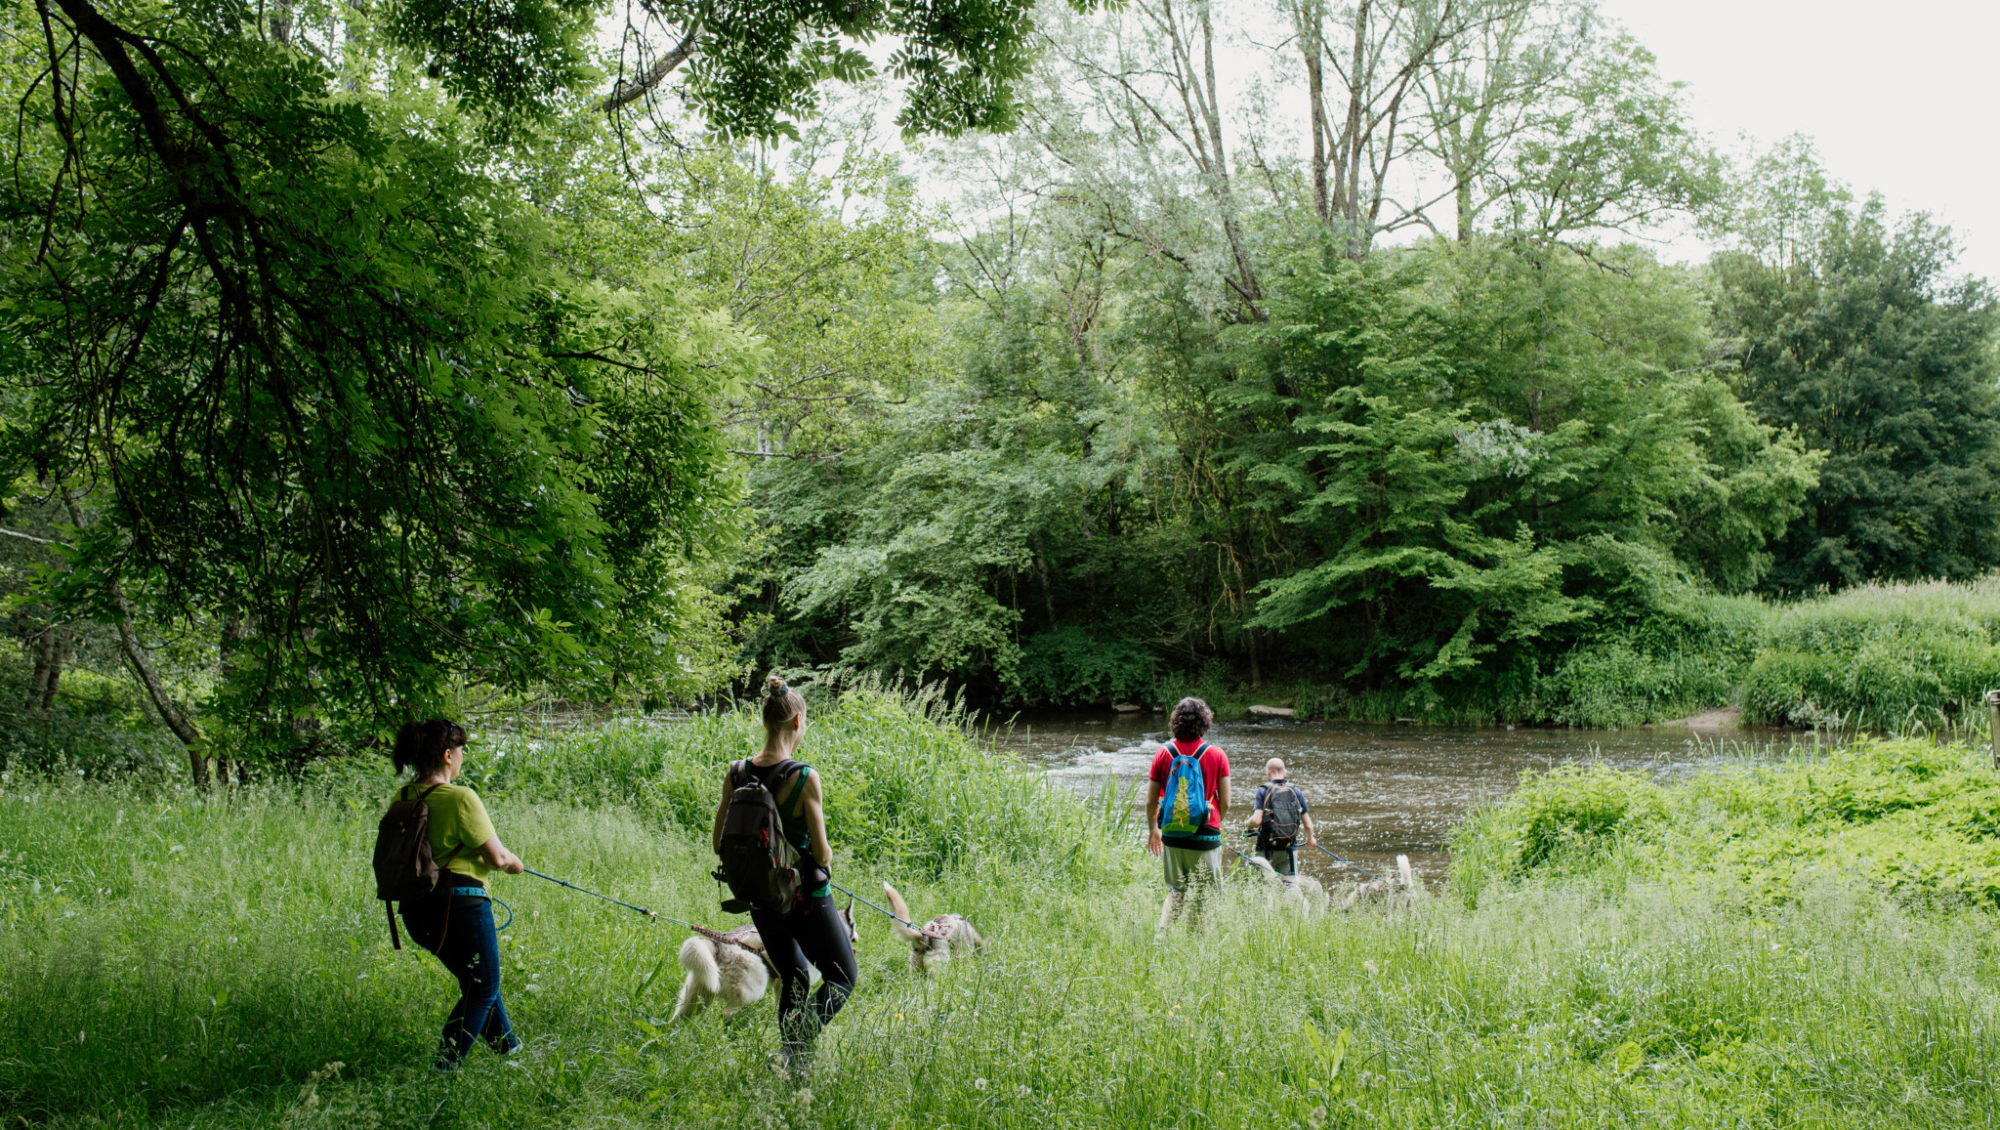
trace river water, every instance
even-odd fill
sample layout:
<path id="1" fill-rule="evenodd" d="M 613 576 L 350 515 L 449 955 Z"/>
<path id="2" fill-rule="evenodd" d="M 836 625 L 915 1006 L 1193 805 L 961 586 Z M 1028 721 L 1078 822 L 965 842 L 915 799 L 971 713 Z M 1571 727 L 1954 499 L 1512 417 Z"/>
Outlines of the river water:
<path id="1" fill-rule="evenodd" d="M 1509 793 L 1523 771 L 1585 761 L 1647 772 L 1665 780 L 1726 760 L 1740 764 L 1744 744 L 1789 746 L 1792 737 L 1731 731 L 1723 740 L 1675 725 L 1617 730 L 1297 723 L 1285 720 L 1217 724 L 1208 737 L 1228 753 L 1232 771 L 1231 823 L 1239 828 L 1268 759 L 1281 758 L 1308 799 L 1321 843 L 1380 874 L 1401 852 L 1429 879 L 1442 878 L 1448 868 L 1445 846 L 1449 831 L 1474 804 Z M 1023 715 L 988 732 L 992 741 L 1043 769 L 1052 781 L 1099 799 L 1109 779 L 1124 793 L 1143 778 L 1165 735 L 1165 714 L 1106 714 Z M 1301 847 L 1301 866 L 1322 879 L 1354 877 L 1329 857 Z M 1249 841 L 1233 834 L 1228 842 L 1248 851 Z"/>

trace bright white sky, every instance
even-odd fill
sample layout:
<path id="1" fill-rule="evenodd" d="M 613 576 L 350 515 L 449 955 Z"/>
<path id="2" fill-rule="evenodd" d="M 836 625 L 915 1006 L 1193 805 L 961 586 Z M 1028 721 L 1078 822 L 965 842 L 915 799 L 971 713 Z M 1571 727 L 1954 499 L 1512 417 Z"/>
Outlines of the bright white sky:
<path id="1" fill-rule="evenodd" d="M 1794 132 L 1811 135 L 1829 172 L 1861 196 L 1880 190 L 1892 211 L 1926 211 L 1952 227 L 1962 247 L 1960 268 L 2000 284 L 2000 138 L 1988 120 L 2000 104 L 1994 53 L 2000 46 L 2000 4 L 1969 0 L 1901 0 L 1866 4 L 1842 0 L 1599 0 L 1600 12 L 1622 23 L 1657 56 L 1662 76 L 1685 83 L 1694 121 L 1729 152 L 1739 150 L 1738 135 L 1747 134 L 1761 147 Z M 1669 257 L 1696 258 L 1703 250 L 1692 243 L 1665 249 Z"/>

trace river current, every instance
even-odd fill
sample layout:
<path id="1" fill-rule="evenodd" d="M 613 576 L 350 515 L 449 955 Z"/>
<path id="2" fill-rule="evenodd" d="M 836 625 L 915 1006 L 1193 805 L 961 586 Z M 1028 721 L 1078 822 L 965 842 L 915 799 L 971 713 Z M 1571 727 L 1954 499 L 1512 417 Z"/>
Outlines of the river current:
<path id="1" fill-rule="evenodd" d="M 1442 878 L 1448 868 L 1447 835 L 1473 806 L 1511 792 L 1523 771 L 1574 763 L 1593 763 L 1644 771 L 1666 780 L 1723 761 L 1740 762 L 1745 738 L 1767 745 L 1773 735 L 1707 736 L 1677 725 L 1610 730 L 1302 723 L 1272 720 L 1218 724 L 1208 736 L 1230 756 L 1232 793 L 1231 824 L 1239 828 L 1268 759 L 1283 759 L 1292 783 L 1305 791 L 1322 844 L 1374 871 L 1393 867 L 1396 854 L 1406 854 L 1426 878 Z M 1153 755 L 1166 737 L 1164 713 L 1105 714 L 1022 715 L 988 730 L 988 738 L 1046 772 L 1051 780 L 1088 797 L 1101 798 L 1108 780 L 1123 794 L 1144 778 Z M 1301 848 L 1301 866 L 1322 879 L 1354 877 L 1326 855 Z M 1250 842 L 1232 831 L 1228 842 L 1247 851 Z"/>

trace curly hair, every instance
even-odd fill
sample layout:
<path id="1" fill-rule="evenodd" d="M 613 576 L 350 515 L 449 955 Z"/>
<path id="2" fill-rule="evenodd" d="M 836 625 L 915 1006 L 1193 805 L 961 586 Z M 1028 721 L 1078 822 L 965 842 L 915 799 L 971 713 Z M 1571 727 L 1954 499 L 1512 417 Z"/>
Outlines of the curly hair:
<path id="1" fill-rule="evenodd" d="M 762 705 L 762 720 L 767 730 L 776 730 L 804 711 L 805 703 L 799 692 L 789 687 L 782 676 L 774 672 L 767 677 Z"/>
<path id="2" fill-rule="evenodd" d="M 1170 717 L 1170 725 L 1173 736 L 1181 740 L 1197 740 L 1205 735 L 1213 721 L 1214 715 L 1209 706 L 1200 698 L 1188 697 L 1181 700 L 1173 708 Z"/>
<path id="3" fill-rule="evenodd" d="M 455 722 L 441 718 L 406 723 L 399 729 L 391 755 L 396 770 L 414 769 L 419 777 L 436 772 L 444 766 L 446 751 L 463 746 L 468 738 L 466 731 Z"/>

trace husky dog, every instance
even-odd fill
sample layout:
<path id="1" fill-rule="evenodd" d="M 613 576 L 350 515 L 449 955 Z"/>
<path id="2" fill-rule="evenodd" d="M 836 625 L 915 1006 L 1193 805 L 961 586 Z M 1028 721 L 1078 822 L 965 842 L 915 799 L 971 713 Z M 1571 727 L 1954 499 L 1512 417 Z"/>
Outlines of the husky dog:
<path id="1" fill-rule="evenodd" d="M 723 1014 L 727 1018 L 762 999 L 775 975 L 755 925 L 746 925 L 724 933 L 695 933 L 679 947 L 678 962 L 688 972 L 669 1023 L 699 1012 L 713 998 L 721 997 Z M 852 902 L 840 913 L 849 933 L 850 943 L 859 942 Z"/>
<path id="2" fill-rule="evenodd" d="M 1248 857 L 1248 863 L 1264 883 L 1275 885 L 1268 889 L 1273 907 L 1310 916 L 1326 909 L 1328 898 L 1324 887 L 1318 880 L 1306 875 L 1278 876 L 1270 861 L 1260 856 Z"/>
<path id="3" fill-rule="evenodd" d="M 1379 878 L 1354 884 L 1337 908 L 1343 911 L 1350 910 L 1362 901 L 1380 899 L 1393 907 L 1413 906 L 1425 893 L 1422 879 L 1415 874 L 1406 855 L 1396 856 L 1397 872 L 1389 878 Z"/>
<path id="4" fill-rule="evenodd" d="M 883 889 L 892 909 L 901 921 L 892 920 L 892 926 L 897 935 L 908 941 L 911 947 L 911 968 L 918 973 L 951 961 L 956 952 L 976 949 L 983 945 L 983 939 L 968 920 L 957 914 L 938 915 L 922 926 L 914 928 L 907 923 L 914 922 L 907 904 L 893 887 L 885 883 Z"/>

